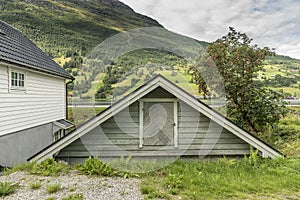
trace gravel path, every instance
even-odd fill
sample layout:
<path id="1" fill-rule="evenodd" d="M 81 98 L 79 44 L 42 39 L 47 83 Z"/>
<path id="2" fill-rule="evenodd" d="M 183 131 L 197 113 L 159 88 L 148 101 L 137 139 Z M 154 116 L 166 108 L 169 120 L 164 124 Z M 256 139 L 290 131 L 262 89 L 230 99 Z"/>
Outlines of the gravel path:
<path id="1" fill-rule="evenodd" d="M 144 199 L 139 189 L 140 180 L 136 179 L 127 179 L 116 177 L 94 177 L 92 176 L 78 175 L 74 170 L 67 175 L 63 175 L 56 177 L 47 177 L 32 175 L 27 174 L 23 172 L 16 172 L 7 176 L 0 176 L 0 182 L 6 182 L 19 183 L 20 187 L 18 188 L 16 192 L 8 196 L 4 197 L 4 200 L 45 200 L 48 198 L 52 197 L 55 199 L 59 200 L 73 194 L 83 194 L 84 199 L 91 200 L 127 200 L 125 199 L 132 200 Z M 47 185 L 57 184 L 57 183 L 61 184 L 61 190 L 53 194 L 49 194 L 46 189 Z M 30 188 L 30 184 L 38 181 L 42 182 L 41 183 L 41 188 L 34 190 Z"/>

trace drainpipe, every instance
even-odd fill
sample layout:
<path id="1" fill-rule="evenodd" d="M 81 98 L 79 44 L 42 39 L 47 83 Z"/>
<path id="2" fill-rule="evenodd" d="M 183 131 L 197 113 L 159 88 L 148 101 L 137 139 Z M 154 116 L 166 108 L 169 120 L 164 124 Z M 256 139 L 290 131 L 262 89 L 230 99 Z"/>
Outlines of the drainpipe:
<path id="1" fill-rule="evenodd" d="M 68 85 L 72 83 L 73 83 L 73 78 L 72 80 L 66 83 L 66 120 L 68 120 Z"/>

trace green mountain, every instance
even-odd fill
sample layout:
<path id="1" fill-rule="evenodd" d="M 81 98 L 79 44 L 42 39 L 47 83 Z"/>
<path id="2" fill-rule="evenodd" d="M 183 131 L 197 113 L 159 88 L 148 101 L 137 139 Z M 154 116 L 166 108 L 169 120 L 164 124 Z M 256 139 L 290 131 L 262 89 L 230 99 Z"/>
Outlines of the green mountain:
<path id="1" fill-rule="evenodd" d="M 134 12 L 130 7 L 116 0 L 0 0 L 0 19 L 12 25 L 20 30 L 46 52 L 53 57 L 59 57 L 64 55 L 69 50 L 80 52 L 90 50 L 97 44 L 101 42 L 105 39 L 121 31 L 127 30 L 139 27 L 144 27 L 153 26 L 162 27 L 158 22 L 150 18 Z"/>
<path id="2" fill-rule="evenodd" d="M 148 17 L 137 13 L 128 6 L 117 0 L 0 0 L 0 19 L 19 29 L 42 49 L 52 57 L 76 78 L 76 88 L 73 94 L 87 98 L 94 98 L 95 94 L 99 98 L 108 98 L 113 91 L 119 95 L 124 95 L 140 85 L 151 76 L 158 72 L 164 75 L 191 93 L 197 95 L 197 87 L 193 82 L 191 75 L 187 71 L 188 64 L 184 58 L 168 51 L 159 51 L 151 49 L 130 52 L 113 61 L 107 62 L 107 69 L 101 71 L 93 70 L 85 65 L 86 58 L 96 45 L 108 38 L 122 32 L 136 28 L 145 27 L 158 27 L 163 28 L 158 22 Z M 267 59 L 266 64 L 263 71 L 258 74 L 258 79 L 266 86 L 278 90 L 283 90 L 287 96 L 295 96 L 300 97 L 300 61 L 284 56 L 276 56 Z M 174 42 L 174 38 L 180 38 L 179 44 L 184 51 L 188 52 L 195 49 L 185 42 L 192 39 L 186 37 L 166 32 L 166 34 L 170 34 L 170 39 L 165 41 L 158 41 L 154 34 L 153 39 L 159 45 L 163 44 L 170 45 Z M 197 41 L 204 49 L 209 43 Z"/>

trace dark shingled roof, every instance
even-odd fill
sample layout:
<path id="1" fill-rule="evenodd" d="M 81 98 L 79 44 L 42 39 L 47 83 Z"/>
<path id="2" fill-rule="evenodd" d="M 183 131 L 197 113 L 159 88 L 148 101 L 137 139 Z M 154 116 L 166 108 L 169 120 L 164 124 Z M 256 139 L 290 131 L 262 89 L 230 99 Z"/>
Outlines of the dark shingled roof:
<path id="1" fill-rule="evenodd" d="M 10 63 L 16 64 L 21 67 L 42 72 L 69 79 L 75 79 L 71 75 L 60 66 L 47 55 L 32 42 L 19 31 L 14 28 L 6 23 L 0 20 L 0 61 L 4 61 Z"/>

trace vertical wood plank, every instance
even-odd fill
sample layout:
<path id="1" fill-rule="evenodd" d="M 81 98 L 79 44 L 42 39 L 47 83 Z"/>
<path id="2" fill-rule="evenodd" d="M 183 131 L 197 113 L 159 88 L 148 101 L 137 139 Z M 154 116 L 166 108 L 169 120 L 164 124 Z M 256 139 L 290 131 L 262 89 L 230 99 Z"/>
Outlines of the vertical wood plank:
<path id="1" fill-rule="evenodd" d="M 144 118 L 143 113 L 143 109 L 144 111 L 143 105 L 144 107 L 143 101 L 139 101 L 139 120 L 140 124 L 139 129 L 139 148 L 142 148 L 143 146 L 143 116 Z"/>
<path id="2" fill-rule="evenodd" d="M 175 148 L 178 148 L 178 103 L 176 99 L 174 102 L 174 144 Z"/>

